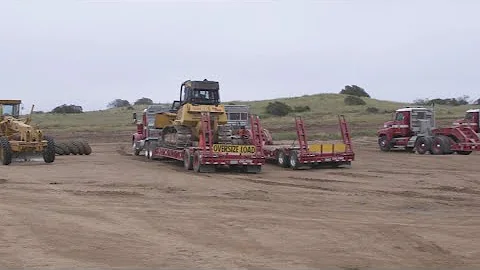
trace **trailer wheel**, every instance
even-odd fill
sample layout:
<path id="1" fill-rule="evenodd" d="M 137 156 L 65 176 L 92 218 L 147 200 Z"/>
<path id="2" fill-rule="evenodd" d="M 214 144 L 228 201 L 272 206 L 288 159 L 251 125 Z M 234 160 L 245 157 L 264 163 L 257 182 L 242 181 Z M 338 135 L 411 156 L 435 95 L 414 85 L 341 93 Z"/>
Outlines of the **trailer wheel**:
<path id="1" fill-rule="evenodd" d="M 291 168 L 294 170 L 297 170 L 300 166 L 298 155 L 298 151 L 291 151 L 290 156 L 290 160 L 289 158 Z"/>
<path id="2" fill-rule="evenodd" d="M 3 165 L 7 165 L 11 164 L 12 160 L 12 155 L 13 155 L 11 147 L 9 140 L 5 137 L 1 137 L 0 140 L 0 158 L 2 162 Z"/>
<path id="3" fill-rule="evenodd" d="M 418 154 L 425 154 L 430 151 L 431 151 L 432 139 L 429 137 L 421 137 L 417 139 L 415 148 Z"/>
<path id="4" fill-rule="evenodd" d="M 383 135 L 379 137 L 378 140 L 379 147 L 381 151 L 387 152 L 391 150 L 391 145 L 389 141 L 388 140 L 386 135 Z"/>
<path id="5" fill-rule="evenodd" d="M 193 170 L 196 172 L 215 172 L 215 166 L 213 165 L 202 165 L 201 162 L 200 153 L 199 151 L 195 151 L 193 155 Z"/>
<path id="6" fill-rule="evenodd" d="M 192 170 L 193 168 L 193 158 L 189 150 L 185 150 L 184 157 L 184 168 L 187 170 Z"/>
<path id="7" fill-rule="evenodd" d="M 290 162 L 289 157 L 284 149 L 279 149 L 281 150 L 278 150 L 276 155 L 277 163 L 282 167 L 287 168 L 290 166 Z"/>

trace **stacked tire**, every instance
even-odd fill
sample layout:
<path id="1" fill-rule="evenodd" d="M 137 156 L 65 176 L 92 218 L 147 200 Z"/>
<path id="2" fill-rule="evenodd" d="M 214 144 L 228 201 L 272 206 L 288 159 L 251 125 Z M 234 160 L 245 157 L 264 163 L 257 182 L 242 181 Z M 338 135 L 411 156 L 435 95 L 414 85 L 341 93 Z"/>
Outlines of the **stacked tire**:
<path id="1" fill-rule="evenodd" d="M 74 140 L 55 141 L 55 149 L 56 155 L 89 155 L 93 152 L 92 151 L 91 147 L 87 141 L 82 139 L 76 139 Z"/>

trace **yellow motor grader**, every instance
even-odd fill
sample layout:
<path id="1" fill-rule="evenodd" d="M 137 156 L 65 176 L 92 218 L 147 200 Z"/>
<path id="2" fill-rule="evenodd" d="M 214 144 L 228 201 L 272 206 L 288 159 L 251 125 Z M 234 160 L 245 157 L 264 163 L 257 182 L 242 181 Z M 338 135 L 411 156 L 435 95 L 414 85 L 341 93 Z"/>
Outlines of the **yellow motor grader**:
<path id="1" fill-rule="evenodd" d="M 20 119 L 20 112 L 21 100 L 0 100 L 0 160 L 3 165 L 10 165 L 14 159 L 19 159 L 27 161 L 35 158 L 42 157 L 45 163 L 52 163 L 55 159 L 55 144 L 53 138 L 44 135 L 42 131 L 34 127 L 30 124 L 34 106 L 32 106 L 30 114 L 24 119 Z"/>

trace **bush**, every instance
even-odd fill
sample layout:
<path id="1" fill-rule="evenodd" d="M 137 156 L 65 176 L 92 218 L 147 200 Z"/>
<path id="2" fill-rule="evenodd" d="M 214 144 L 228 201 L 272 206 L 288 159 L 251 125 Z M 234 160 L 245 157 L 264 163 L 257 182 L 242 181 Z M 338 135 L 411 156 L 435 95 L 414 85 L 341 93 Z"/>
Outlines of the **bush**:
<path id="1" fill-rule="evenodd" d="M 418 99 L 414 100 L 414 104 L 417 105 L 426 106 L 426 105 L 430 106 L 433 104 L 440 105 L 459 106 L 464 105 L 468 105 L 469 103 L 469 97 L 467 96 L 462 96 L 464 97 L 452 98 L 447 98 L 443 99 L 439 98 L 429 99 Z"/>
<path id="2" fill-rule="evenodd" d="M 350 85 L 352 86 L 346 85 L 340 92 L 340 94 L 350 95 L 352 96 L 361 97 L 365 97 L 370 98 L 370 95 L 362 88 L 356 85 Z"/>
<path id="3" fill-rule="evenodd" d="M 83 113 L 83 108 L 80 106 L 70 104 L 70 105 L 63 104 L 63 105 L 55 107 L 51 112 L 54 113 L 70 114 L 73 113 Z"/>
<path id="4" fill-rule="evenodd" d="M 375 107 L 368 107 L 367 109 L 366 107 L 366 112 L 368 113 L 372 113 L 374 114 L 379 113 L 379 109 Z"/>
<path id="5" fill-rule="evenodd" d="M 348 95 L 350 96 L 345 97 L 344 100 L 345 105 L 350 105 L 348 106 L 355 105 L 366 105 L 366 102 L 362 99 L 360 97 L 354 96 Z"/>
<path id="6" fill-rule="evenodd" d="M 277 116 L 283 116 L 287 115 L 291 112 L 293 111 L 291 107 L 283 102 L 276 101 L 274 102 L 269 102 L 269 103 L 266 108 L 266 112 L 269 114 Z"/>
<path id="7" fill-rule="evenodd" d="M 153 101 L 149 98 L 143 97 L 134 102 L 134 105 L 152 105 L 153 103 Z"/>
<path id="8" fill-rule="evenodd" d="M 311 111 L 310 107 L 308 106 L 295 106 L 293 110 L 295 111 L 293 112 L 304 112 Z"/>
<path id="9" fill-rule="evenodd" d="M 127 100 L 120 99 L 116 99 L 112 101 L 107 105 L 110 108 L 115 108 L 126 107 L 131 106 L 130 102 Z"/>

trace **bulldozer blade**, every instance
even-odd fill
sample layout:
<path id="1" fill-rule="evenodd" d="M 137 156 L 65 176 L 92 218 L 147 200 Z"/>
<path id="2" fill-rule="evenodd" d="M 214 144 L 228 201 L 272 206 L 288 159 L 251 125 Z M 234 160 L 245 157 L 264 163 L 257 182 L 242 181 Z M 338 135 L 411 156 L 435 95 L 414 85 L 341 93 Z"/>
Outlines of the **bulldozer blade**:
<path id="1" fill-rule="evenodd" d="M 14 153 L 12 157 L 12 162 L 42 162 L 44 161 L 43 154 L 42 152 L 23 152 L 19 153 Z"/>

